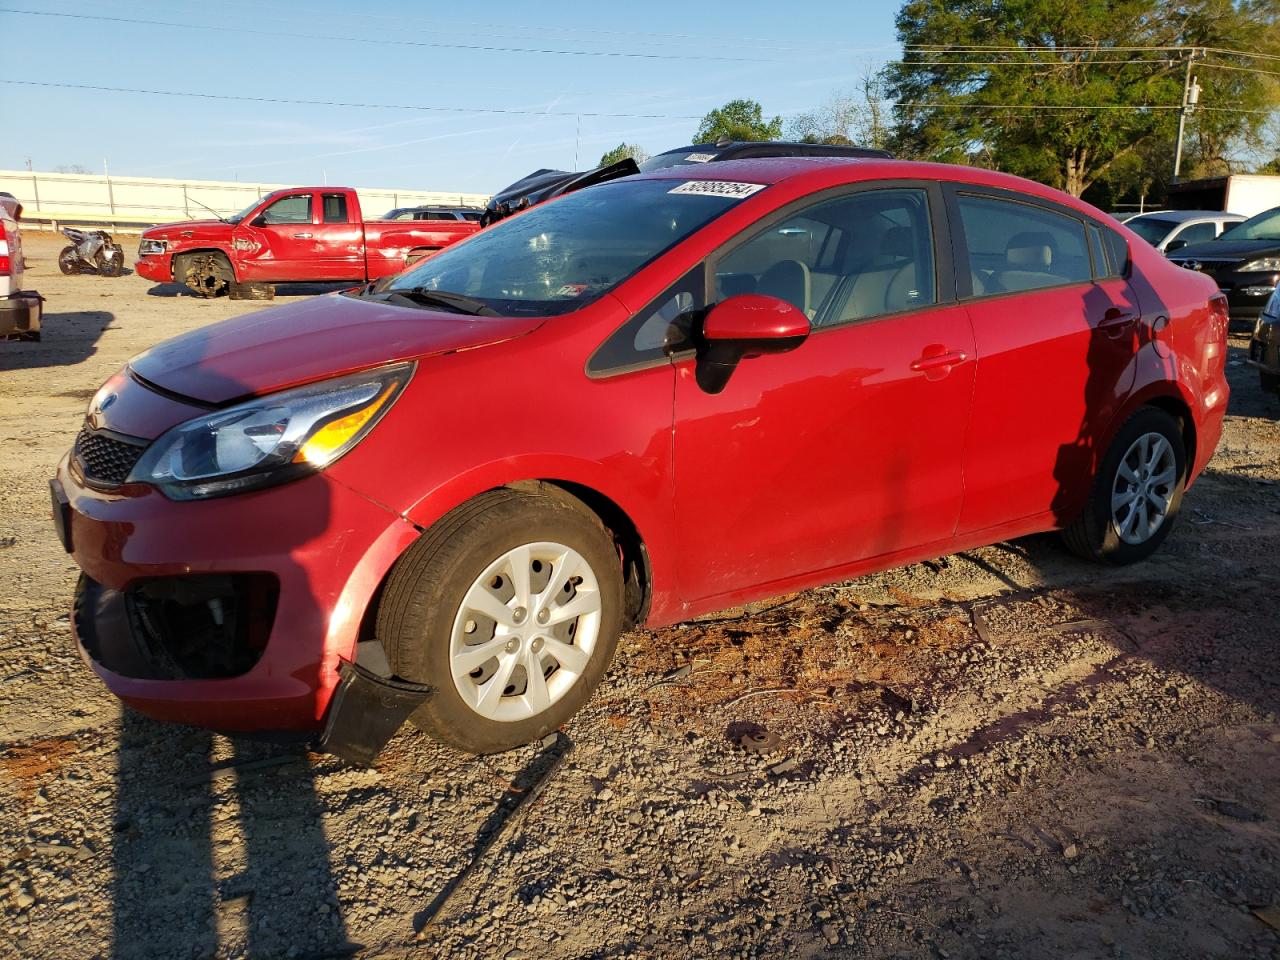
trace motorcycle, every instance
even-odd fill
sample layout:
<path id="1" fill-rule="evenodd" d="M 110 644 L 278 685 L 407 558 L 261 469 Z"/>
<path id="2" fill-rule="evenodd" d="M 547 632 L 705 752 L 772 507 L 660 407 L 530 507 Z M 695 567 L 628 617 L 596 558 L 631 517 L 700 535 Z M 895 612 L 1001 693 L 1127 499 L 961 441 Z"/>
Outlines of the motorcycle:
<path id="1" fill-rule="evenodd" d="M 62 274 L 71 275 L 86 272 L 94 272 L 105 277 L 119 277 L 124 271 L 124 254 L 121 246 L 113 242 L 110 234 L 101 230 L 82 230 L 65 226 L 61 231 L 73 243 L 61 251 L 58 258 L 58 264 Z"/>

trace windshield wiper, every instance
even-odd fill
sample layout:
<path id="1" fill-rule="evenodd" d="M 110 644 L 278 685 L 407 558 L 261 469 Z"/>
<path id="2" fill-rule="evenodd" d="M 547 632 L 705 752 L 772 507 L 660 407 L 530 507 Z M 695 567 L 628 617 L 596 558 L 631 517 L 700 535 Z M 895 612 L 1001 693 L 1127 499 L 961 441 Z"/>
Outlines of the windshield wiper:
<path id="1" fill-rule="evenodd" d="M 395 289 L 386 291 L 388 299 L 397 297 L 427 306 L 439 306 L 461 313 L 478 316 L 499 317 L 499 313 L 490 307 L 482 300 L 453 292 L 428 289 L 423 287 L 416 287 L 405 289 Z"/>

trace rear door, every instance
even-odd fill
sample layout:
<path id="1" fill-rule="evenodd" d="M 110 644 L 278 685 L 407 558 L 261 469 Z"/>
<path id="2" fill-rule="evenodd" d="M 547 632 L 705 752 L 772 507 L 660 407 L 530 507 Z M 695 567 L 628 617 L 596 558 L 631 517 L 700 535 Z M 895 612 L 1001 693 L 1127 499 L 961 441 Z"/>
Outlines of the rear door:
<path id="1" fill-rule="evenodd" d="M 947 194 L 957 260 L 957 280 L 973 326 L 978 360 L 965 461 L 965 500 L 958 531 L 962 534 L 1037 515 L 1050 514 L 1059 525 L 1069 521 L 1086 497 L 1096 455 L 1113 418 L 1132 388 L 1142 313 L 1137 296 L 1123 274 L 1125 260 L 1111 252 L 1125 249 L 1123 237 L 1069 209 L 1006 192 L 949 184 Z"/>
<path id="2" fill-rule="evenodd" d="M 315 264 L 313 278 L 319 280 L 363 280 L 365 275 L 363 226 L 358 219 L 358 208 L 345 192 L 321 192 L 319 196 L 319 216 L 313 230 Z"/>
<path id="3" fill-rule="evenodd" d="M 280 196 L 251 221 L 238 224 L 233 231 L 233 241 L 239 262 L 241 279 L 263 281 L 315 280 L 315 195 L 309 191 L 297 191 Z"/>
<path id="4" fill-rule="evenodd" d="M 807 341 L 790 353 L 742 361 L 721 393 L 709 394 L 696 383 L 696 358 L 676 362 L 675 490 L 681 593 L 690 602 L 752 589 L 952 537 L 961 509 L 963 444 L 974 370 L 972 335 L 965 309 L 955 303 L 949 244 L 936 244 L 932 226 L 945 218 L 940 189 L 913 183 L 847 190 L 780 213 L 710 262 L 709 303 L 740 293 L 764 293 L 788 301 L 810 316 L 814 329 Z"/>

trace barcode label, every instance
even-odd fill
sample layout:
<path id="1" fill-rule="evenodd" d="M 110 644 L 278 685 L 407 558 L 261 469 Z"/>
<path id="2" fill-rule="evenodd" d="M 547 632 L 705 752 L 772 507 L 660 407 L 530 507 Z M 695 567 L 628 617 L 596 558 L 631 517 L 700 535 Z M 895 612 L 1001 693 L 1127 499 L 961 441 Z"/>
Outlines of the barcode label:
<path id="1" fill-rule="evenodd" d="M 687 181 L 669 191 L 670 194 L 678 194 L 712 196 L 724 197 L 738 199 L 749 196 L 763 189 L 765 185 L 752 183 L 721 181 L 699 180 L 701 181 Z"/>

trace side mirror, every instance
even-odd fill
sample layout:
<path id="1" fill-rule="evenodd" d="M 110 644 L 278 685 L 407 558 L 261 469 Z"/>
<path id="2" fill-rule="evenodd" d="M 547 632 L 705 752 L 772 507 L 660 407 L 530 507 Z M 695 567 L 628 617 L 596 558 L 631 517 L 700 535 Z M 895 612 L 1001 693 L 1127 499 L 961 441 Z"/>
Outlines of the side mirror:
<path id="1" fill-rule="evenodd" d="M 256 216 L 250 221 L 250 225 L 254 227 L 262 227 L 268 224 L 265 213 Z"/>
<path id="2" fill-rule="evenodd" d="M 743 294 L 728 298 L 715 306 L 707 313 L 702 325 L 696 375 L 699 386 L 707 392 L 714 394 L 722 391 L 739 362 L 748 358 L 791 351 L 803 343 L 811 331 L 810 322 L 803 312 L 788 302 L 775 297 L 759 294 Z"/>
<path id="3" fill-rule="evenodd" d="M 1184 240 L 1174 240 L 1165 246 L 1165 252 L 1166 254 L 1188 246 L 1188 241 Z"/>

